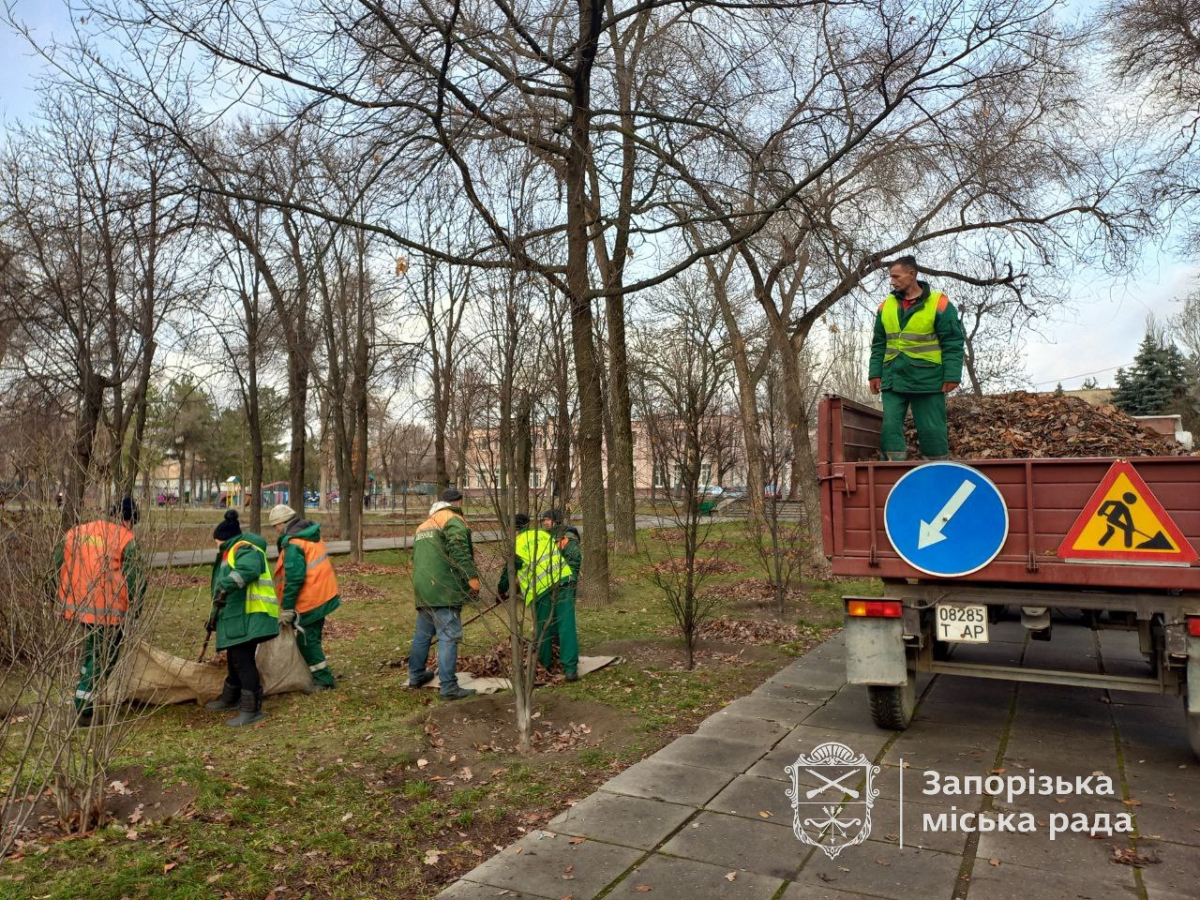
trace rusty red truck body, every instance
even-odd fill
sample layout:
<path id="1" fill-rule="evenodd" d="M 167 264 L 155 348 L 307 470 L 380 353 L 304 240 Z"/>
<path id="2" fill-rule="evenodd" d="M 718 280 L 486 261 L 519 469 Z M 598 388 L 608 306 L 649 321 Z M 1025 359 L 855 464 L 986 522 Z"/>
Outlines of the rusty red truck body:
<path id="1" fill-rule="evenodd" d="M 913 567 L 894 546 L 885 527 L 884 509 L 897 482 L 923 462 L 879 461 L 880 411 L 837 396 L 828 396 L 820 403 L 817 450 L 824 552 L 837 576 L 880 578 L 884 584 L 883 598 L 846 598 L 848 680 L 867 687 L 874 719 L 881 727 L 906 728 L 913 709 L 915 673 L 924 672 L 1052 683 L 1183 696 L 1192 748 L 1200 756 L 1200 566 L 1193 561 L 1165 562 L 1153 553 L 1095 553 L 1087 560 L 1063 558 L 1062 548 L 1117 459 L 1109 458 L 1026 459 L 974 459 L 957 461 L 989 479 L 1007 506 L 1007 534 L 997 554 L 978 570 L 954 577 L 939 577 Z M 1066 609 L 1096 628 L 1136 630 L 1146 663 L 1145 675 L 1020 668 L 955 659 L 961 641 L 939 639 L 939 621 L 969 618 L 966 611 L 994 622 L 1002 612 L 1019 613 L 1033 638 L 1052 639 L 1051 614 Z M 1148 457 L 1129 460 L 1138 477 L 1171 522 L 1181 554 L 1194 561 L 1200 542 L 1200 457 Z"/>

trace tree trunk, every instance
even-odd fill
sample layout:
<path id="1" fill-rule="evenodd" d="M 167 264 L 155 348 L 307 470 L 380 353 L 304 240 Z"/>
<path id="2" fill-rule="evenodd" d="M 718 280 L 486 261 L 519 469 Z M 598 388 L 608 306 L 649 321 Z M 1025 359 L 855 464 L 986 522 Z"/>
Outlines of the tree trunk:
<path id="1" fill-rule="evenodd" d="M 290 429 L 289 501 L 295 502 L 296 498 L 303 498 L 305 475 L 305 449 L 307 425 L 306 420 L 309 370 L 307 362 L 300 359 L 298 353 L 288 352 L 288 368 Z"/>
<path id="2" fill-rule="evenodd" d="M 791 496 L 803 503 L 806 519 L 806 527 L 810 532 L 820 527 L 820 514 L 816 463 L 809 438 L 809 422 L 806 399 L 801 381 L 799 355 L 803 349 L 807 334 L 799 333 L 789 342 L 778 348 L 782 365 L 786 413 L 789 427 L 789 438 L 792 450 Z"/>
<path id="3" fill-rule="evenodd" d="M 603 404 L 598 357 L 594 335 L 594 320 L 589 294 L 589 206 L 587 184 L 587 162 L 590 151 L 590 84 L 599 34 L 602 8 L 598 0 L 580 0 L 578 7 L 579 38 L 576 65 L 572 73 L 573 110 L 571 117 L 572 138 L 566 166 L 567 270 L 573 346 L 580 403 L 579 455 L 583 517 L 582 549 L 586 563 L 579 588 L 582 599 L 607 604 L 609 597 L 609 575 L 602 450 L 603 430 Z"/>
<path id="4" fill-rule="evenodd" d="M 973 395 L 980 398 L 983 396 L 982 386 L 976 370 L 974 347 L 972 339 L 967 339 L 965 343 L 964 366 L 967 372 L 970 382 Z"/>
<path id="5" fill-rule="evenodd" d="M 438 495 L 450 485 L 447 461 L 447 447 L 446 434 L 448 415 L 448 411 L 440 401 L 441 395 L 440 374 L 435 367 L 435 372 L 433 380 L 433 396 L 439 400 L 437 407 L 434 412 L 434 446 L 436 489 Z"/>
<path id="6" fill-rule="evenodd" d="M 103 381 L 89 371 L 84 380 L 77 428 L 71 462 L 72 467 L 64 496 L 61 519 L 64 530 L 73 526 L 79 522 L 84 504 L 88 475 L 91 466 L 94 443 L 103 408 Z"/>
<path id="7" fill-rule="evenodd" d="M 512 437 L 514 448 L 512 478 L 515 490 L 515 511 L 532 516 L 539 511 L 530 509 L 531 490 L 530 485 L 530 478 L 532 455 L 532 420 L 531 399 L 528 391 L 522 391 L 515 407 L 513 424 L 516 432 Z"/>

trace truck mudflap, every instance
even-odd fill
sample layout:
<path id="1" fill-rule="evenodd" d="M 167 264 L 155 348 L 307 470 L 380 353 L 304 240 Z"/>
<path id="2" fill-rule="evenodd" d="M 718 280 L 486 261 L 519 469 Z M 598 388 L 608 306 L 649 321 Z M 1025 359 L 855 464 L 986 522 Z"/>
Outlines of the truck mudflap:
<path id="1" fill-rule="evenodd" d="M 845 623 L 846 671 L 848 684 L 875 686 L 903 686 L 907 684 L 910 674 L 907 663 L 905 644 L 903 636 L 904 628 L 902 618 L 871 618 L 847 616 Z"/>

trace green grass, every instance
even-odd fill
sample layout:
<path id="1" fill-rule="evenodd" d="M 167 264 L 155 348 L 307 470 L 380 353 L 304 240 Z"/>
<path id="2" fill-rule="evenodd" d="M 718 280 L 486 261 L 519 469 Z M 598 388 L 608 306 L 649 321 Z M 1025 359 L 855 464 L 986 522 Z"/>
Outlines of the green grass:
<path id="1" fill-rule="evenodd" d="M 574 683 L 539 690 L 538 700 L 557 696 L 611 706 L 629 726 L 620 739 L 572 753 L 518 757 L 488 753 L 474 763 L 476 783 L 447 787 L 413 765 L 428 750 L 422 724 L 438 704 L 435 693 L 405 691 L 406 671 L 385 664 L 406 656 L 414 617 L 408 575 L 341 576 L 348 598 L 332 620 L 357 630 L 352 639 L 330 639 L 326 648 L 340 688 L 329 693 L 268 698 L 263 726 L 231 731 L 218 716 L 191 705 L 162 708 L 148 719 L 116 764 L 135 767 L 146 777 L 191 791 L 195 798 L 184 815 L 166 823 L 137 825 L 137 840 L 130 840 L 124 828 L 110 826 L 82 839 L 48 841 L 0 865 L 0 898 L 7 900 L 197 900 L 261 898 L 282 884 L 279 900 L 433 897 L 447 881 L 477 865 L 535 821 L 539 824 L 619 770 L 647 754 L 774 671 L 772 664 L 682 670 L 627 662 Z M 612 557 L 613 602 L 607 607 L 580 605 L 579 625 L 582 649 L 613 640 L 664 640 L 670 617 L 644 571 L 649 560 L 638 555 Z M 207 569 L 190 570 L 201 583 L 170 588 L 158 621 L 158 646 L 194 658 L 207 612 Z M 818 624 L 840 622 L 841 595 L 877 593 L 871 582 L 805 584 L 807 609 L 823 611 Z M 735 543 L 735 549 L 718 554 L 751 565 L 753 557 L 735 524 L 721 524 L 712 535 Z M 461 652 L 479 653 L 500 634 L 477 625 L 468 628 Z M 407 551 L 370 553 L 369 562 L 392 566 L 409 564 Z M 709 579 L 706 587 L 762 575 L 752 571 Z M 378 590 L 366 599 L 352 599 L 356 583 Z M 424 862 L 431 848 L 442 851 L 436 866 Z"/>

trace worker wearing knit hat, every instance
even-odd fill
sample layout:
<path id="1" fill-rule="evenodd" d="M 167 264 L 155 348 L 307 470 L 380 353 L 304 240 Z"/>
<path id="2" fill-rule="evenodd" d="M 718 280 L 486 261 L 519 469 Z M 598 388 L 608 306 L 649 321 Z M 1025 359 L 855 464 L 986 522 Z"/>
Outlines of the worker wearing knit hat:
<path id="1" fill-rule="evenodd" d="M 261 535 L 242 530 L 236 509 L 227 511 L 212 533 L 220 548 L 212 568 L 211 589 L 214 606 L 207 626 L 217 634 L 217 651 L 227 651 L 228 671 L 221 698 L 206 705 L 212 711 L 239 711 L 227 724 L 236 727 L 262 720 L 262 684 L 255 660 L 257 644 L 278 636 L 279 606 L 266 553 L 267 543 Z"/>
<path id="2" fill-rule="evenodd" d="M 308 665 L 316 690 L 330 690 L 336 685 L 322 646 L 324 618 L 341 606 L 339 588 L 327 547 L 322 538 L 319 524 L 304 518 L 287 505 L 281 504 L 274 507 L 269 514 L 269 521 L 276 529 L 279 554 L 274 572 L 276 588 L 280 602 L 280 623 L 286 625 L 295 625 L 297 647 Z"/>
<path id="3" fill-rule="evenodd" d="M 213 535 L 214 539 L 222 542 L 242 534 L 242 532 L 237 511 L 231 509 L 226 512 L 220 523 L 214 528 Z"/>

